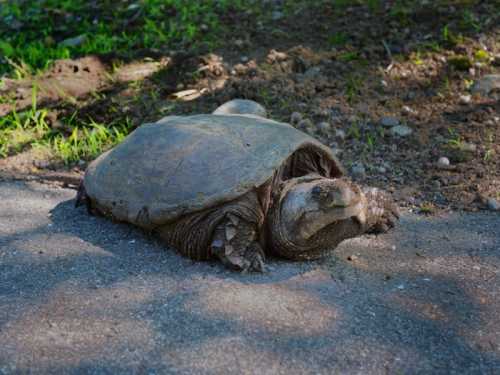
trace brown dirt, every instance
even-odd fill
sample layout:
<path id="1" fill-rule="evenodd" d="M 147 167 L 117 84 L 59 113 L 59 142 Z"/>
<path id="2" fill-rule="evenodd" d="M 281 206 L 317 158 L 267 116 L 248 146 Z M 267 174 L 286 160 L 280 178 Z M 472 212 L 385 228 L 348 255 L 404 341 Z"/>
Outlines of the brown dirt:
<path id="1" fill-rule="evenodd" d="M 61 119 L 77 110 L 80 118 L 92 117 L 97 122 L 107 123 L 127 118 L 136 126 L 169 114 L 208 113 L 226 101 L 236 97 L 256 100 L 267 108 L 272 118 L 289 122 L 292 112 L 299 112 L 312 123 L 300 123 L 301 128 L 340 151 L 339 156 L 349 170 L 354 163 L 363 163 L 367 174 L 357 180 L 393 191 L 400 203 L 429 214 L 445 208 L 483 209 L 486 197 L 500 198 L 500 103 L 496 97 L 473 95 L 467 104 L 459 97 L 468 94 L 469 84 L 486 74 L 499 72 L 500 30 L 490 2 L 478 2 L 471 12 L 484 20 L 482 31 L 464 31 L 464 38 L 438 50 L 421 52 L 423 43 L 440 39 L 443 25 L 455 26 L 460 6 L 439 7 L 431 14 L 425 7 L 411 14 L 412 22 L 407 25 L 396 22 L 385 12 L 371 12 L 364 6 L 352 6 L 340 17 L 326 5 L 320 9 L 308 7 L 271 24 L 259 26 L 252 15 L 228 15 L 228 23 L 238 24 L 238 33 L 228 37 L 226 46 L 212 54 L 194 52 L 187 54 L 167 51 L 151 60 L 139 60 L 107 74 L 103 64 L 96 62 L 90 73 L 78 67 L 79 78 L 70 79 L 64 89 L 72 97 L 84 96 L 77 101 L 66 101 L 47 85 L 52 108 Z M 379 121 L 385 116 L 396 117 L 400 124 L 409 126 L 414 132 L 408 137 L 394 137 Z M 62 86 L 73 73 L 72 62 L 66 61 L 58 75 L 45 78 Z M 464 71 L 452 61 L 458 56 L 464 56 L 474 63 Z M 332 47 L 329 35 L 348 35 L 342 46 Z M 486 49 L 491 59 L 487 62 L 475 61 L 475 52 Z M 451 160 L 451 168 L 439 169 L 435 163 L 443 155 Z M 3 168 L 16 163 L 18 159 L 10 158 L 3 162 Z M 185 90 L 192 90 L 188 96 L 175 95 Z M 346 133 L 345 140 L 337 136 L 339 129 Z M 473 145 L 470 151 L 459 149 L 469 144 Z M 84 94 L 98 90 L 99 95 L 89 96 Z M 85 86 L 74 85 L 85 80 Z M 326 126 L 317 127 L 322 122 L 328 122 Z M 25 174 L 30 172 L 28 167 L 23 169 Z"/>
<path id="2" fill-rule="evenodd" d="M 69 59 L 59 60 L 55 62 L 51 69 L 42 75 L 33 77 L 28 77 L 22 80 L 18 80 L 4 79 L 5 86 L 0 90 L 0 95 L 7 97 L 13 101 L 13 103 L 8 103 L 0 104 L 0 116 L 4 116 L 14 110 L 19 111 L 28 107 L 32 104 L 33 87 L 36 87 L 38 105 L 45 105 L 51 102 L 65 102 L 76 103 L 78 98 L 85 96 L 100 89 L 106 82 L 106 69 L 98 57 L 90 56 L 74 60 Z"/>

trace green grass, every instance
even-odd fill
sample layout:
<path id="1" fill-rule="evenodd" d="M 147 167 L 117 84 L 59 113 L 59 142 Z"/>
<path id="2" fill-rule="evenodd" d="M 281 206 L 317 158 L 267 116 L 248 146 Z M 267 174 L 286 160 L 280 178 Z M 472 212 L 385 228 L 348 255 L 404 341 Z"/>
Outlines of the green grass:
<path id="1" fill-rule="evenodd" d="M 94 158 L 106 150 L 121 142 L 126 136 L 130 130 L 129 124 L 117 125 L 109 127 L 91 121 L 86 127 L 79 126 L 75 126 L 70 136 L 66 137 L 60 134 L 54 136 L 47 139 L 43 142 L 38 143 L 34 146 L 48 148 L 56 158 L 61 160 L 68 164 L 82 160 L 89 160 Z"/>
<path id="2" fill-rule="evenodd" d="M 224 30 L 220 19 L 222 15 L 233 10 L 241 9 L 243 2 L 238 0 L 161 0 L 109 2 L 104 0 L 93 2 L 81 0 L 29 0 L 20 2 L 15 0 L 0 0 L 0 55 L 17 64 L 24 64 L 32 70 L 44 69 L 55 59 L 67 58 L 91 54 L 120 53 L 126 56 L 139 49 L 165 49 L 169 50 L 195 46 L 202 43 L 214 46 L 225 39 L 219 38 Z M 0 74 L 13 72 L 15 68 L 10 64 L 1 63 Z M 69 45 L 63 41 L 81 36 L 80 42 Z"/>
<path id="3" fill-rule="evenodd" d="M 48 111 L 44 109 L 38 109 L 36 101 L 36 87 L 32 94 L 32 105 L 30 109 L 21 113 L 13 112 L 6 116 L 0 118 L 0 157 L 5 157 L 19 152 L 30 147 L 42 148 L 54 158 L 68 164 L 83 160 L 89 160 L 97 156 L 104 151 L 121 142 L 132 129 L 132 124 L 127 120 L 107 126 L 95 122 L 90 118 L 88 122 L 76 121 L 76 113 L 64 121 L 72 130 L 71 135 L 66 135 L 50 127 L 47 117 Z"/>

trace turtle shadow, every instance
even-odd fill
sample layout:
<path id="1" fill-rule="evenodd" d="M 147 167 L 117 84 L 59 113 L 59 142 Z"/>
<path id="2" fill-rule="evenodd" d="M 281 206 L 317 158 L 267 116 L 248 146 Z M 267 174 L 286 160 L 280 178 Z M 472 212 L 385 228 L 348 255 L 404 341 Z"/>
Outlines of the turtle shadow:
<path id="1" fill-rule="evenodd" d="M 271 256 L 267 258 L 268 271 L 264 273 L 242 273 L 228 270 L 217 260 L 199 262 L 187 258 L 181 255 L 175 250 L 162 243 L 158 238 L 130 224 L 121 222 L 114 222 L 104 217 L 89 215 L 84 207 L 74 208 L 74 200 L 68 200 L 60 203 L 50 211 L 50 219 L 54 225 L 53 230 L 79 238 L 84 242 L 108 252 L 112 257 L 120 259 L 125 264 L 133 264 L 135 269 L 141 267 L 144 273 L 157 273 L 180 278 L 185 278 L 187 273 L 196 276 L 204 276 L 208 275 L 222 279 L 233 279 L 247 284 L 258 283 L 273 283 L 285 280 L 307 271 L 316 266 L 317 262 L 297 262 L 284 260 Z"/>

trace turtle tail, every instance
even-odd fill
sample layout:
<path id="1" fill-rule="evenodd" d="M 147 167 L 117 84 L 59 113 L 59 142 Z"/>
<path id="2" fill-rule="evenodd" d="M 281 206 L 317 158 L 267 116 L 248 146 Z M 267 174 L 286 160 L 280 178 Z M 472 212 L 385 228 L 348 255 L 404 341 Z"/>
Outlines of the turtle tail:
<path id="1" fill-rule="evenodd" d="M 93 215 L 91 204 L 91 202 L 86 192 L 86 190 L 84 186 L 83 180 L 82 180 L 79 185 L 75 201 L 75 203 L 74 207 L 76 208 L 82 205 L 86 205 L 87 211 L 90 215 Z"/>

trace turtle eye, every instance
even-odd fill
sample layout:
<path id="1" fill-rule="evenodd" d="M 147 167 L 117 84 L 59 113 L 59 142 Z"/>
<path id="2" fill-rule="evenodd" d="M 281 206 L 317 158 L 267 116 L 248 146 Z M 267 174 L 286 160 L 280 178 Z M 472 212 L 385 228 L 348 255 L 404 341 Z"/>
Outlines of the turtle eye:
<path id="1" fill-rule="evenodd" d="M 323 189 L 319 186 L 314 186 L 311 191 L 312 195 L 313 198 L 317 199 L 321 197 L 323 192 Z"/>
<path id="2" fill-rule="evenodd" d="M 318 186 L 314 186 L 316 187 L 313 187 L 311 191 L 312 195 L 314 198 L 318 198 L 320 196 L 321 192 L 321 188 Z"/>

